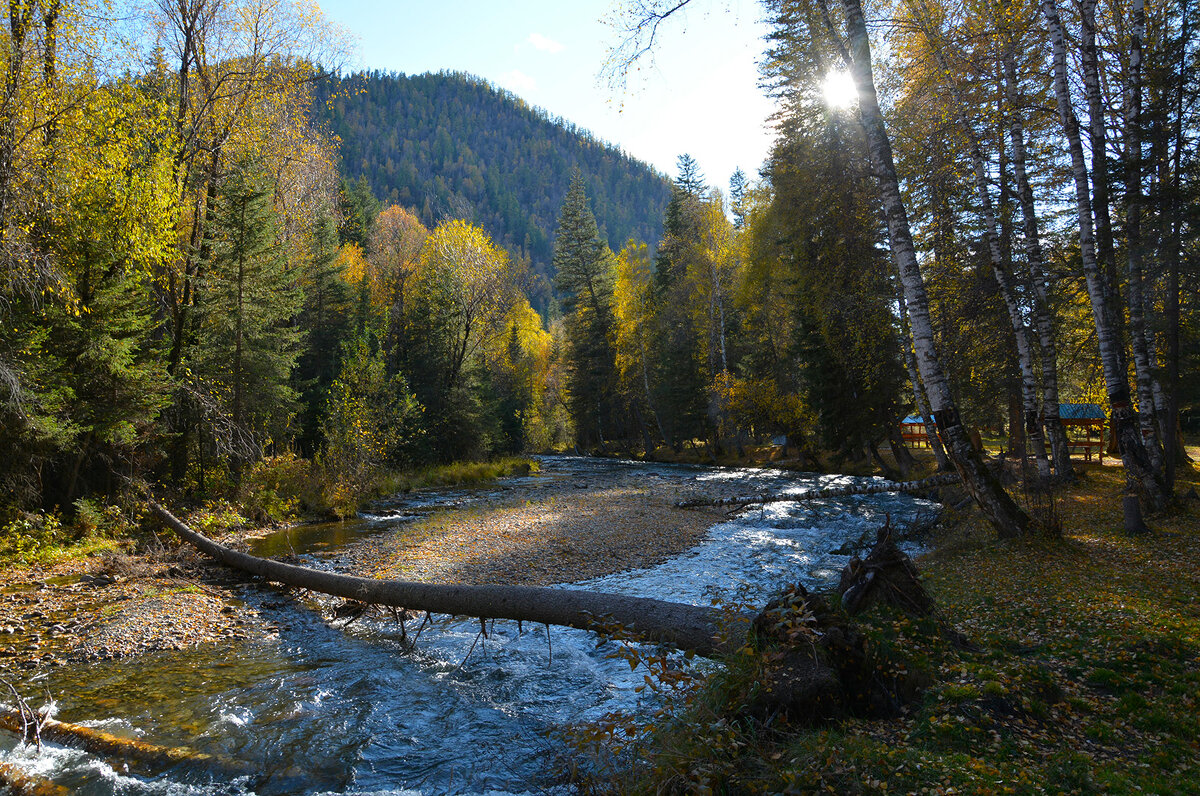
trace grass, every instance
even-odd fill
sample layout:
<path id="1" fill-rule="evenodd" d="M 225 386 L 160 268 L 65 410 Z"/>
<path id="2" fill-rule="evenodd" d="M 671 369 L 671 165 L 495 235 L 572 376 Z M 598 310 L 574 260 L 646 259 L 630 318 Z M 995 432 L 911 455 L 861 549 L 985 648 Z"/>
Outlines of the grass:
<path id="1" fill-rule="evenodd" d="M 1132 538 L 1123 532 L 1119 497 L 1123 483 L 1121 467 L 1089 464 L 1081 480 L 1058 497 L 1064 537 L 1001 542 L 973 512 L 952 519 L 933 552 L 917 562 L 944 618 L 973 641 L 976 651 L 956 649 L 936 633 L 893 616 L 873 613 L 867 621 L 869 635 L 931 673 L 934 682 L 900 720 L 848 720 L 834 727 L 810 730 L 738 718 L 737 705 L 723 704 L 716 691 L 730 692 L 728 684 L 716 681 L 700 692 L 638 752 L 640 763 L 611 776 L 599 790 L 638 793 L 729 792 L 938 793 L 1200 793 L 1200 521 L 1195 500 L 1149 520 L 1153 534 Z M 1194 471 L 1180 472 L 1180 494 L 1200 482 Z"/>
<path id="2" fill-rule="evenodd" d="M 42 566 L 52 566 L 63 561 L 96 557 L 108 553 L 120 551 L 123 543 L 117 539 L 99 536 L 88 536 L 80 539 L 54 542 L 37 546 L 35 549 L 7 550 L 0 552 L 0 567 L 37 565 Z"/>
<path id="3" fill-rule="evenodd" d="M 377 489 L 383 495 L 414 491 L 418 489 L 476 484 L 514 475 L 527 475 L 538 470 L 537 461 L 523 457 L 505 457 L 493 461 L 485 462 L 460 462 L 426 467 L 411 471 L 387 473 L 380 477 Z"/>

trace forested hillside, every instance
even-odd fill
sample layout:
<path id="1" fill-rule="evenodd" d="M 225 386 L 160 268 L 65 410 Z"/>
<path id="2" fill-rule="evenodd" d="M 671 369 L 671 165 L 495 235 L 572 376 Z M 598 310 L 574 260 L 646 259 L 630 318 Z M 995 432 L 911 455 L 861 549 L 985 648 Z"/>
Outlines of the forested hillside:
<path id="1" fill-rule="evenodd" d="M 318 83 L 315 113 L 341 141 L 342 174 L 351 181 L 364 177 L 382 203 L 412 208 L 426 227 L 448 217 L 470 219 L 516 255 L 527 254 L 539 279 L 532 288 L 534 302 L 545 308 L 555 220 L 574 169 L 583 172 L 595 217 L 614 251 L 631 238 L 657 244 L 663 212 L 670 195 L 670 181 L 646 165 L 562 119 L 553 118 L 507 92 L 464 74 L 447 72 L 410 76 L 372 71 L 341 78 L 326 73 Z"/>

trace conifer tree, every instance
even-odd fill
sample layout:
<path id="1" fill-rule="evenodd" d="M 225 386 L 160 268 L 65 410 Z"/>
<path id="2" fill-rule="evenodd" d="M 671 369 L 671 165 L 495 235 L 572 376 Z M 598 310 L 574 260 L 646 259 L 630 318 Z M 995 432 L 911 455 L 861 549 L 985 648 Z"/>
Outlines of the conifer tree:
<path id="1" fill-rule="evenodd" d="M 342 277 L 338 256 L 338 235 L 332 216 L 324 215 L 317 219 L 312 238 L 311 251 L 304 277 L 304 301 L 297 320 L 299 327 L 305 331 L 306 338 L 293 375 L 293 385 L 302 398 L 298 427 L 300 450 L 306 456 L 313 456 L 322 443 L 322 429 L 329 390 L 341 367 L 342 352 L 350 326 L 351 307 L 349 287 Z"/>
<path id="2" fill-rule="evenodd" d="M 733 216 L 735 229 L 741 230 L 744 226 L 746 212 L 745 205 L 746 201 L 747 181 L 743 169 L 737 168 L 730 178 L 730 208 Z"/>
<path id="3" fill-rule="evenodd" d="M 613 255 L 601 238 L 586 195 L 582 175 L 576 171 L 559 213 L 554 250 L 555 283 L 561 294 L 570 346 L 569 357 L 569 390 L 571 407 L 579 441 L 586 445 L 603 444 L 606 436 L 611 437 L 618 431 L 613 424 L 614 404 L 612 390 L 616 382 L 614 317 L 613 312 Z"/>
<path id="4" fill-rule="evenodd" d="M 704 358 L 701 353 L 700 336 L 690 309 L 692 305 L 692 286 L 687 277 L 702 235 L 703 202 L 698 192 L 704 188 L 693 159 L 684 154 L 679 159 L 680 171 L 664 216 L 663 233 L 655 258 L 654 337 L 652 348 L 656 351 L 655 398 L 661 409 L 665 427 L 677 449 L 683 440 L 706 436 L 705 420 L 707 412 L 706 392 L 708 381 L 703 370 Z"/>
<path id="5" fill-rule="evenodd" d="M 236 483 L 244 465 L 261 453 L 264 443 L 282 439 L 297 399 L 289 378 L 297 356 L 301 332 L 291 323 L 299 308 L 301 296 L 295 281 L 287 271 L 278 241 L 270 188 L 257 162 L 242 159 L 220 183 L 216 207 L 212 263 L 200 302 L 202 318 L 196 353 L 193 359 L 201 389 L 208 399 L 207 413 L 219 451 L 226 453 Z"/>

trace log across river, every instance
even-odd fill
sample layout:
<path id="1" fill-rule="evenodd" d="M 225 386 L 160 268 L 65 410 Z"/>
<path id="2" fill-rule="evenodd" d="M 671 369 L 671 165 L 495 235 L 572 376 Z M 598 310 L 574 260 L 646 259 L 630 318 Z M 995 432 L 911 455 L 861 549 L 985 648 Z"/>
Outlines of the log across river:
<path id="1" fill-rule="evenodd" d="M 505 619 L 571 627 L 586 630 L 620 629 L 642 640 L 664 642 L 703 655 L 719 653 L 727 641 L 740 645 L 737 629 L 723 627 L 727 614 L 711 607 L 600 592 L 507 585 L 446 585 L 364 578 L 292 565 L 243 553 L 222 545 L 194 531 L 153 500 L 149 507 L 185 541 L 225 565 L 286 585 L 369 604 L 485 619 Z M 749 617 L 741 629 L 743 634 L 749 625 Z"/>
<path id="2" fill-rule="evenodd" d="M 12 747 L 14 737 L 0 731 L 0 762 L 88 796 L 182 792 L 204 795 L 308 793 L 394 794 L 398 796 L 538 792 L 554 767 L 545 733 L 568 722 L 598 718 L 611 710 L 653 710 L 641 687 L 644 670 L 632 671 L 613 643 L 585 630 L 497 620 L 481 640 L 479 619 L 450 620 L 446 615 L 473 613 L 447 603 L 433 609 L 440 615 L 411 646 L 416 622 L 409 622 L 407 643 L 393 620 L 365 617 L 350 625 L 329 619 L 329 605 L 259 582 L 234 589 L 245 607 L 279 630 L 274 638 L 213 644 L 116 661 L 74 662 L 16 684 L 32 697 L 49 687 L 59 707 L 56 717 L 167 748 L 181 747 L 246 766 L 258 775 L 244 778 L 215 777 L 208 769 L 182 766 L 147 777 L 109 766 L 102 755 L 50 745 L 40 759 Z M 831 586 L 848 559 L 844 549 L 888 520 L 900 527 L 931 508 L 912 496 L 887 493 L 808 502 L 766 503 L 728 518 L 714 513 L 714 524 L 701 544 L 659 564 L 536 592 L 537 600 L 553 602 L 559 592 L 622 596 L 632 605 L 681 604 L 700 638 L 711 637 L 715 600 L 724 605 L 762 606 L 783 584 L 799 582 L 818 588 Z M 792 490 L 880 484 L 870 479 L 551 457 L 544 460 L 542 473 L 475 490 L 449 490 L 393 499 L 373 510 L 371 518 L 334 527 L 322 543 L 313 528 L 274 549 L 296 552 L 296 562 L 327 575 L 352 565 L 358 537 L 408 533 L 414 506 L 453 514 L 532 500 L 526 486 L 549 501 L 559 489 L 575 494 L 597 486 L 648 489 L 670 501 L 695 494 L 780 495 Z M 579 625 L 617 614 L 611 598 L 574 608 Z M 402 592 L 395 602 L 419 609 L 415 592 Z M 498 618 L 494 602 L 473 610 Z M 292 777 L 299 768 L 306 776 L 300 784 Z"/>

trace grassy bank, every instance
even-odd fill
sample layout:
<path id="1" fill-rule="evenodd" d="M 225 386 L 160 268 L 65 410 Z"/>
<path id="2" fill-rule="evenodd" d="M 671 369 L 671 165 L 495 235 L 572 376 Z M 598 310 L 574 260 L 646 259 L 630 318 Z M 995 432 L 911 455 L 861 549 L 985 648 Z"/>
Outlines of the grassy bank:
<path id="1" fill-rule="evenodd" d="M 1152 518 L 1153 534 L 1134 538 L 1123 534 L 1120 502 L 1121 468 L 1087 465 L 1084 478 L 1057 498 L 1064 536 L 1002 543 L 972 512 L 949 520 L 934 543 L 935 550 L 918 562 L 943 618 L 971 639 L 971 650 L 956 648 L 931 627 L 877 611 L 868 619 L 871 642 L 928 671 L 933 682 L 899 720 L 848 720 L 830 728 L 812 730 L 745 718 L 726 700 L 743 665 L 735 661 L 730 673 L 703 687 L 646 739 L 637 754 L 618 758 L 597 790 L 622 792 L 737 793 L 810 792 L 855 793 L 1200 793 L 1200 523 L 1197 500 L 1187 501 L 1168 516 Z M 1182 474 L 1182 495 L 1198 482 L 1190 469 Z"/>
<path id="2" fill-rule="evenodd" d="M 232 487 L 217 490 L 219 496 L 198 500 L 179 495 L 162 497 L 178 509 L 188 523 L 203 533 L 217 533 L 233 527 L 259 527 L 350 516 L 373 500 L 416 489 L 468 485 L 537 471 L 537 461 L 516 455 L 487 462 L 459 462 L 404 471 L 375 469 L 351 480 L 327 472 L 310 461 L 289 455 L 260 460 L 247 474 L 240 493 L 234 497 Z M 92 500 L 77 501 L 69 518 L 57 512 L 19 513 L 0 523 L 0 567 L 51 565 L 65 560 L 136 548 L 139 542 L 153 540 L 152 526 L 145 525 L 146 508 L 135 494 L 125 495 L 117 505 L 104 505 Z"/>

